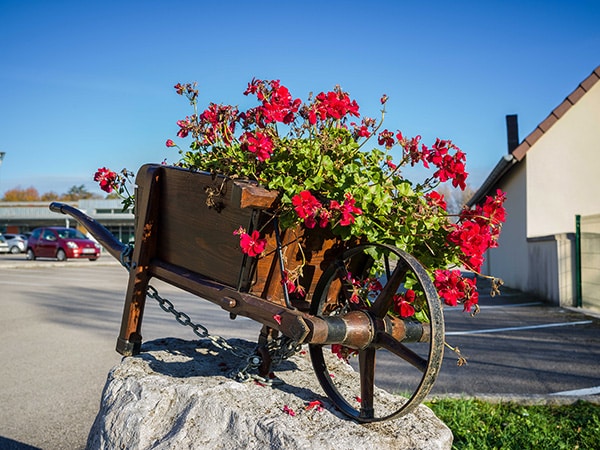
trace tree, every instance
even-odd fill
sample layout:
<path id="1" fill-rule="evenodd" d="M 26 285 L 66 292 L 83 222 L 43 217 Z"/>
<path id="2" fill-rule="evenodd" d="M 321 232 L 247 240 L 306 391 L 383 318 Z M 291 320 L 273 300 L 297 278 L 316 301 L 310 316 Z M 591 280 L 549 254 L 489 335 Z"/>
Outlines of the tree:
<path id="1" fill-rule="evenodd" d="M 39 201 L 40 197 L 38 191 L 32 186 L 23 190 L 19 187 L 9 190 L 4 193 L 3 201 L 11 202 L 28 201 Z"/>
<path id="2" fill-rule="evenodd" d="M 442 184 L 436 189 L 438 193 L 444 195 L 445 200 L 447 204 L 447 210 L 449 214 L 459 214 L 462 209 L 466 204 L 469 199 L 474 195 L 475 191 L 469 184 L 464 190 L 455 189 L 451 187 L 447 184 Z"/>
<path id="3" fill-rule="evenodd" d="M 32 186 L 25 189 L 18 187 L 12 189 L 5 192 L 3 197 L 0 200 L 10 202 L 54 201 L 58 200 L 63 201 L 76 201 L 84 199 L 102 199 L 101 195 L 92 193 L 86 190 L 84 185 L 75 186 L 74 184 L 66 193 L 60 195 L 52 191 L 47 192 L 40 196 L 37 190 Z"/>
<path id="4" fill-rule="evenodd" d="M 74 185 L 69 190 L 67 193 L 60 196 L 60 200 L 67 201 L 75 201 L 83 199 L 103 198 L 97 194 L 90 193 L 82 184 L 78 186 Z"/>
<path id="5" fill-rule="evenodd" d="M 58 194 L 52 191 L 50 191 L 43 194 L 42 195 L 40 200 L 43 201 L 55 201 L 60 199 L 58 198 L 60 198 Z"/>

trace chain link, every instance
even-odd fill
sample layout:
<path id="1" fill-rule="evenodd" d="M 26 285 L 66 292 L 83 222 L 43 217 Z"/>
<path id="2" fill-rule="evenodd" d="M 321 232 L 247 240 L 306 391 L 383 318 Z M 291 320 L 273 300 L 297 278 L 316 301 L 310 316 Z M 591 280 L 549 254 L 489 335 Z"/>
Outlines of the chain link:
<path id="1" fill-rule="evenodd" d="M 241 382 L 255 380 L 263 384 L 270 385 L 277 383 L 279 379 L 265 378 L 250 372 L 255 372 L 261 364 L 262 360 L 261 356 L 256 353 L 256 350 L 250 350 L 239 347 L 232 346 L 227 340 L 220 336 L 210 334 L 207 328 L 200 324 L 194 323 L 186 313 L 177 310 L 171 301 L 162 297 L 154 287 L 149 285 L 147 291 L 147 296 L 156 300 L 161 308 L 166 312 L 171 313 L 181 325 L 190 327 L 197 336 L 202 339 L 208 339 L 219 349 L 224 350 L 241 359 L 245 359 L 247 363 L 245 367 L 236 372 L 232 372 L 232 377 Z M 267 345 L 267 349 L 272 360 L 272 366 L 277 366 L 300 350 L 301 346 L 299 343 L 283 335 L 275 339 L 272 339 Z"/>

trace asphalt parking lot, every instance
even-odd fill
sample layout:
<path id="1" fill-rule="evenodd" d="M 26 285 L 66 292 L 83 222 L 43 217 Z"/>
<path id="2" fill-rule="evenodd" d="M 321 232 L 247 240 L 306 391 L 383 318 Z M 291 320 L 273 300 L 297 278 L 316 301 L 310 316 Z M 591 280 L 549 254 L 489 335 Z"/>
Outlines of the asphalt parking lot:
<path id="1" fill-rule="evenodd" d="M 0 449 L 84 449 L 87 434 L 97 411 L 107 372 L 121 360 L 114 348 L 119 326 L 128 273 L 108 255 L 96 261 L 26 261 L 23 255 L 0 255 L 0 304 L 4 313 L 0 317 L 0 359 L 3 363 L 0 369 Z M 572 401 L 579 398 L 600 401 L 600 320 L 598 316 L 568 309 L 551 307 L 521 293 L 505 289 L 502 296 L 492 298 L 481 288 L 481 314 L 473 318 L 456 308 L 445 310 L 446 340 L 451 345 L 459 347 L 468 360 L 467 366 L 458 367 L 453 352 L 446 351 L 441 372 L 433 388 L 432 395 L 468 395 L 499 399 L 527 398 L 536 401 Z M 171 287 L 157 282 L 156 287 L 180 308 L 215 334 L 255 341 L 260 324 L 240 317 L 233 323 L 227 314 L 214 305 Z M 154 304 L 149 303 L 144 318 L 144 341 L 169 336 L 195 341 L 196 336 L 187 328 L 181 326 Z M 393 391 L 402 375 L 402 363 L 382 358 L 380 367 L 383 372 L 379 386 Z"/>

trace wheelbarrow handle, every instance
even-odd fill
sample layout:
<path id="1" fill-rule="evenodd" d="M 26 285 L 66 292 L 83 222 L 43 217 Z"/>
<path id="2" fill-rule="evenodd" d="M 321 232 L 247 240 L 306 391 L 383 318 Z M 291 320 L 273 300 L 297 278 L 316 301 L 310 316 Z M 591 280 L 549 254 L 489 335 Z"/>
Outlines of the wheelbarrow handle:
<path id="1" fill-rule="evenodd" d="M 112 256 L 118 260 L 121 260 L 122 253 L 126 248 L 127 246 L 117 239 L 111 232 L 98 222 L 78 209 L 66 204 L 58 202 L 53 202 L 49 205 L 49 209 L 54 212 L 68 215 L 76 219 Z"/>

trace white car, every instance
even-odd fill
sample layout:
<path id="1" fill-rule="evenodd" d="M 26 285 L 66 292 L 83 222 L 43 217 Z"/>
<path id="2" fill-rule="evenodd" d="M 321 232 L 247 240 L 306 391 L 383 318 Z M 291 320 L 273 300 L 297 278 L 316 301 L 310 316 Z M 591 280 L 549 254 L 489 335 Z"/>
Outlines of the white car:
<path id="1" fill-rule="evenodd" d="M 5 233 L 4 236 L 9 247 L 9 250 L 11 254 L 23 253 L 27 250 L 27 236 L 20 234 L 9 234 Z"/>

